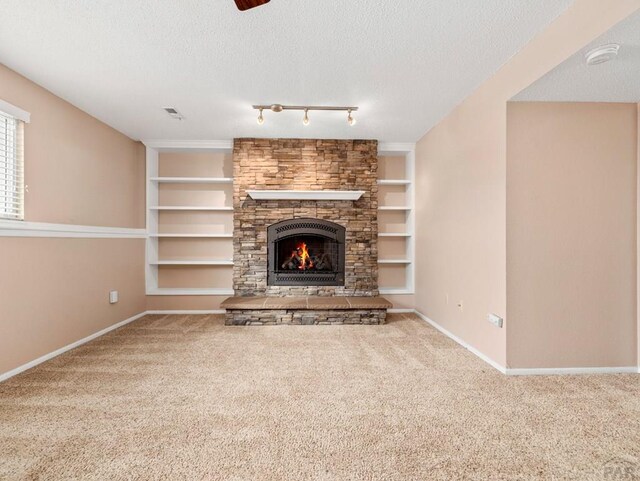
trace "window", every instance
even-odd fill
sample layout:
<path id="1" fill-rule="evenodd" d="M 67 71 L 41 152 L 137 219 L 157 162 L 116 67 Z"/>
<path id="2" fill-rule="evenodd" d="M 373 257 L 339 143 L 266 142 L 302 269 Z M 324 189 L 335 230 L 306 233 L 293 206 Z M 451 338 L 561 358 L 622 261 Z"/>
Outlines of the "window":
<path id="1" fill-rule="evenodd" d="M 24 121 L 28 121 L 29 114 L 18 109 L 5 102 L 0 101 L 0 219 L 24 220 L 24 180 L 23 143 Z"/>

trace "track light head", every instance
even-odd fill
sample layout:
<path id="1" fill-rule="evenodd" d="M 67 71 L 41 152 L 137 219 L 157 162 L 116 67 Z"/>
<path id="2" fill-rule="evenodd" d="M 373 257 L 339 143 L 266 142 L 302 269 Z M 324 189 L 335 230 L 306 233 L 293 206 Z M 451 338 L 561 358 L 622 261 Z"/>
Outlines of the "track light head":
<path id="1" fill-rule="evenodd" d="M 308 126 L 310 121 L 308 115 L 308 109 L 305 109 L 304 112 L 303 123 L 306 127 L 307 124 Z"/>
<path id="2" fill-rule="evenodd" d="M 352 109 L 349 109 L 348 112 L 348 119 L 347 119 L 350 126 L 352 126 L 356 124 L 356 120 L 352 115 Z"/>
<path id="3" fill-rule="evenodd" d="M 260 110 L 259 108 L 259 115 L 257 119 L 257 123 L 260 125 L 262 125 L 264 122 L 263 111 L 262 107 Z"/>

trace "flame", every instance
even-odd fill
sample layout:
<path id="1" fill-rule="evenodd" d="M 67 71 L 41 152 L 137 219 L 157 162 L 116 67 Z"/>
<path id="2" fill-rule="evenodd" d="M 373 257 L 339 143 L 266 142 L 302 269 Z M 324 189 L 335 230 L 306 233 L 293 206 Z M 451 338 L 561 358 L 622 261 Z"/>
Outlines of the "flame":
<path id="1" fill-rule="evenodd" d="M 300 257 L 300 264 L 299 269 L 304 270 L 313 268 L 313 262 L 312 262 L 308 252 L 306 243 L 302 242 L 302 243 L 298 244 L 297 249 L 298 256 Z"/>

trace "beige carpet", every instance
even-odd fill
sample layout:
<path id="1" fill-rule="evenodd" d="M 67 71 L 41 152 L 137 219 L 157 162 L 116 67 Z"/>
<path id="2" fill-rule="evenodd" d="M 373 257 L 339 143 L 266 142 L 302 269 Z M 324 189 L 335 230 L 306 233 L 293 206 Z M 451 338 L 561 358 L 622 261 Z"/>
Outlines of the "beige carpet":
<path id="1" fill-rule="evenodd" d="M 0 479 L 65 479 L 358 480 L 538 480 L 640 479 L 640 375 L 618 375 L 506 378 L 414 316 L 393 315 L 385 326 L 320 326 L 224 327 L 222 316 L 149 316 L 0 384 Z"/>

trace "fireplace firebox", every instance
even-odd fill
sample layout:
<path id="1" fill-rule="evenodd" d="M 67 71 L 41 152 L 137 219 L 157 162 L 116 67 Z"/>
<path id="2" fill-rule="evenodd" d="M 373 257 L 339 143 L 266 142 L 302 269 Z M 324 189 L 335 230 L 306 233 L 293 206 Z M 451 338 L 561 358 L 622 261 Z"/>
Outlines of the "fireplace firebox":
<path id="1" fill-rule="evenodd" d="M 324 220 L 309 218 L 300 218 L 282 221 L 268 227 L 267 232 L 268 260 L 268 270 L 267 283 L 271 286 L 344 286 L 345 280 L 345 228 L 338 224 Z"/>

